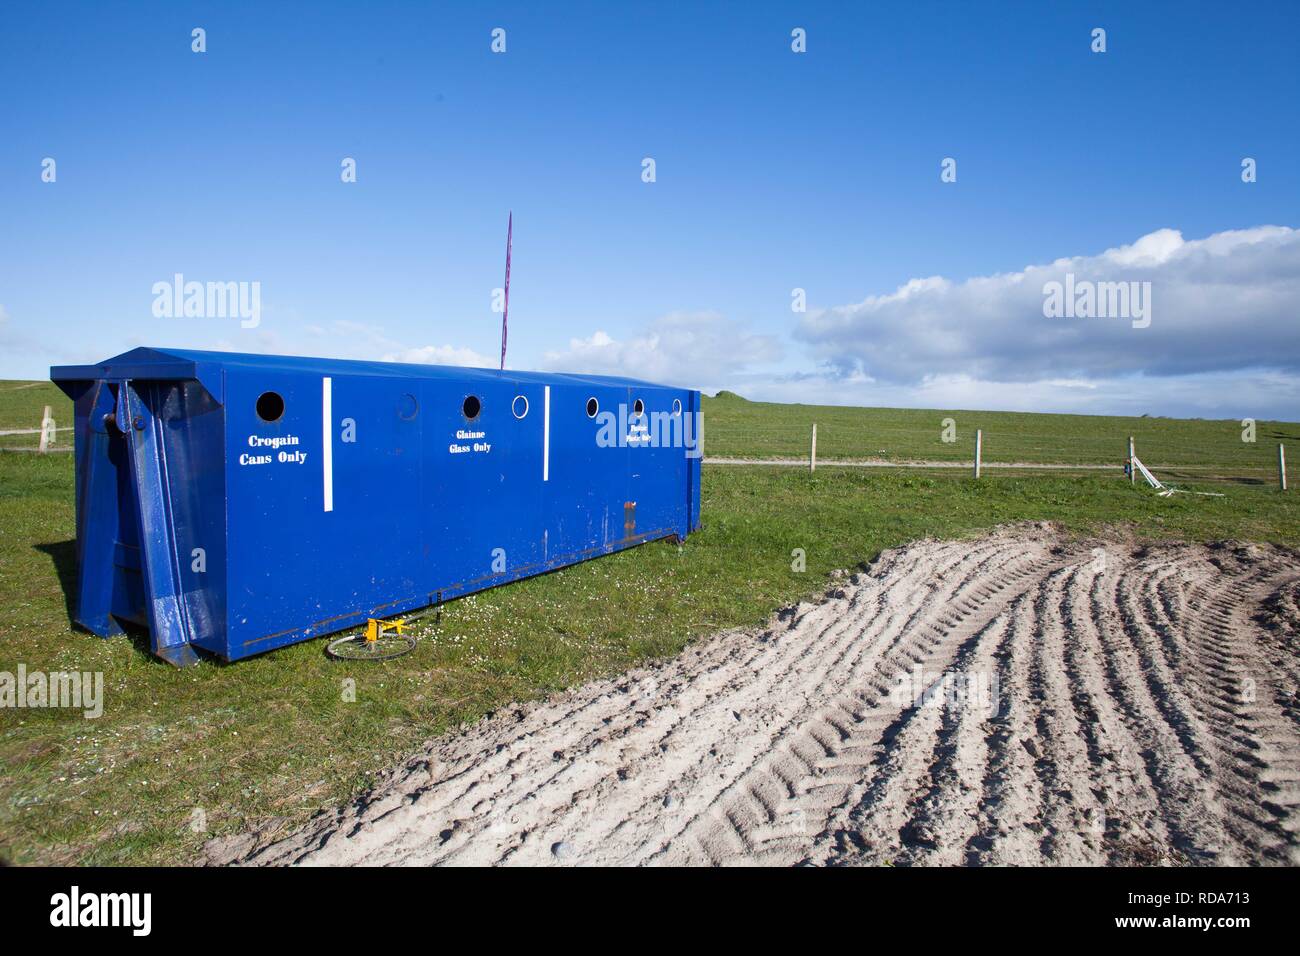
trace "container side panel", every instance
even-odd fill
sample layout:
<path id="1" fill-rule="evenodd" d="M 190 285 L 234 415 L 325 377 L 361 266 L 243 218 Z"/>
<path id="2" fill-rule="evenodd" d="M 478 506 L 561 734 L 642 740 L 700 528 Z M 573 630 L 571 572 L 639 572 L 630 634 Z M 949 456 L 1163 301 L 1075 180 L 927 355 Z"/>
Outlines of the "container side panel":
<path id="1" fill-rule="evenodd" d="M 544 486 L 545 404 L 544 387 L 532 384 L 520 385 L 508 381 L 491 383 L 428 382 L 424 388 L 427 395 L 425 481 L 420 507 L 428 530 L 425 567 L 427 585 L 435 600 L 440 592 L 444 597 L 493 585 L 543 568 L 544 554 L 540 508 Z"/>
<path id="2" fill-rule="evenodd" d="M 243 369 L 226 371 L 227 481 L 229 490 L 230 598 L 227 657 L 237 658 L 276 646 L 278 636 L 296 631 L 300 637 L 333 631 L 356 614 L 379 613 L 421 593 L 422 533 L 417 508 L 422 470 L 419 383 L 369 376 L 329 376 Z M 326 487 L 332 487 L 332 509 L 326 512 Z M 327 433 L 332 454 L 324 453 Z M 325 421 L 327 394 L 330 416 Z"/>
<path id="3" fill-rule="evenodd" d="M 688 498 L 688 529 L 691 533 L 701 527 L 701 481 L 704 452 L 704 440 L 705 424 L 703 418 L 701 395 L 699 391 L 692 390 L 688 394 L 688 401 L 693 417 L 685 424 L 689 431 L 687 445 L 689 469 L 687 494 Z"/>
<path id="4" fill-rule="evenodd" d="M 627 387 L 562 383 L 552 387 L 551 409 L 550 475 L 541 509 L 544 517 L 543 546 L 550 567 L 611 551 L 628 538 L 627 527 L 636 527 L 635 502 L 629 497 L 628 474 L 628 448 L 620 440 L 619 408 L 627 406 Z M 588 415 L 589 403 L 594 402 L 595 416 Z"/>
<path id="5" fill-rule="evenodd" d="M 662 529 L 684 539 L 688 531 L 687 489 L 689 462 L 686 456 L 686 428 L 689 412 L 684 391 L 673 389 L 633 388 L 632 413 L 636 413 L 640 401 L 641 415 L 631 417 L 628 430 L 631 495 L 637 502 L 638 522 L 642 529 Z"/>

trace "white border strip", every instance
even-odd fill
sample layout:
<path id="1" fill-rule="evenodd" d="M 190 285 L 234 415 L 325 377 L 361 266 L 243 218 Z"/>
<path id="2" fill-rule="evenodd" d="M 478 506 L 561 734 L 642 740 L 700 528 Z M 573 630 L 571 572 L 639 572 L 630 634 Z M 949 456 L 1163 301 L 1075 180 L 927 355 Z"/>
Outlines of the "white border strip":
<path id="1" fill-rule="evenodd" d="M 546 385 L 544 389 L 544 409 L 543 464 L 543 482 L 549 481 L 549 451 L 550 411 L 550 386 Z"/>
<path id="2" fill-rule="evenodd" d="M 331 513 L 333 509 L 333 474 L 332 451 L 332 379 L 325 376 L 322 380 L 322 427 L 323 449 L 322 453 L 323 471 L 323 510 Z"/>

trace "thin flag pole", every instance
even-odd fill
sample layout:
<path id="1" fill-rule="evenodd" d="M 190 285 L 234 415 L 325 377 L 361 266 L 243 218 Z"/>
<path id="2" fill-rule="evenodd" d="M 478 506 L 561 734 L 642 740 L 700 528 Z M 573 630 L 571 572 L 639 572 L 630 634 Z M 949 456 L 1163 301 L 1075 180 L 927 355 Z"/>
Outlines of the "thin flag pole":
<path id="1" fill-rule="evenodd" d="M 513 215 L 511 210 L 509 214 L 504 291 L 503 313 L 501 343 L 500 369 L 504 371 L 507 345 L 507 330 L 509 295 Z"/>

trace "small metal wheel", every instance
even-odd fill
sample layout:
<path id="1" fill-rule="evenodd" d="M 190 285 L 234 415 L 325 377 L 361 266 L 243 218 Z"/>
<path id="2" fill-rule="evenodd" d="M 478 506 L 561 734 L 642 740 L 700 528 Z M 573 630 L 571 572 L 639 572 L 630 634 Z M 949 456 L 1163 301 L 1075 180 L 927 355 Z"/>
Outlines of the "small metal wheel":
<path id="1" fill-rule="evenodd" d="M 372 639 L 367 639 L 366 634 L 354 635 L 337 639 L 331 642 L 326 649 L 327 654 L 337 659 L 368 661 L 380 661 L 393 659 L 411 652 L 415 647 L 415 640 L 403 634 L 385 632 Z"/>

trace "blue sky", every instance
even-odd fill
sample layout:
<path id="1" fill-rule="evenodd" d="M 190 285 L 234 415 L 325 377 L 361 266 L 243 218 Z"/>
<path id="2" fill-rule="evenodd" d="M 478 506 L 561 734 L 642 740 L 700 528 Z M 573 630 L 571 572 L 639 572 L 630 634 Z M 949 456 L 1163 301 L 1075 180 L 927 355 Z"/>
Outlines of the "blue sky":
<path id="1" fill-rule="evenodd" d="M 49 365 L 98 360 L 139 344 L 357 357 L 496 363 L 500 322 L 490 298 L 502 281 L 506 214 L 515 212 L 509 366 L 616 372 L 785 401 L 1297 418 L 1300 308 L 1300 79 L 1297 4 L 1052 4 L 9 4 L 0 18 L 0 377 L 44 378 Z M 1046 319 L 1038 304 L 1056 262 L 1083 277 L 1152 282 L 1153 322 L 1142 330 L 1121 319 Z M 260 282 L 260 324 L 248 330 L 229 317 L 155 317 L 153 285 L 178 273 L 198 282 Z M 957 182 L 940 182 L 940 161 L 956 158 Z M 356 159 L 357 183 L 340 182 L 343 157 Z M 1257 160 L 1257 182 L 1241 182 L 1242 158 Z M 1106 29 L 1106 53 L 1090 51 L 1092 28 Z M 191 52 L 192 28 L 206 29 L 207 52 Z M 807 53 L 791 51 L 793 28 L 807 30 Z M 792 312 L 792 289 L 806 289 L 807 312 Z M 496 27 L 506 30 L 506 53 L 489 49 Z M 44 158 L 56 160 L 56 182 L 41 181 Z M 656 182 L 642 182 L 643 158 L 655 159 Z"/>

